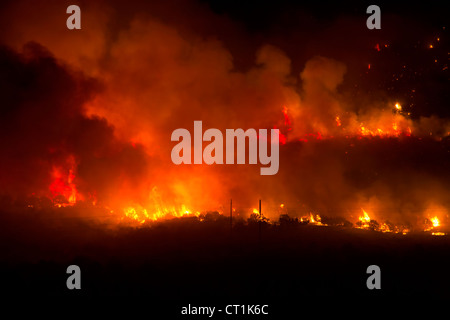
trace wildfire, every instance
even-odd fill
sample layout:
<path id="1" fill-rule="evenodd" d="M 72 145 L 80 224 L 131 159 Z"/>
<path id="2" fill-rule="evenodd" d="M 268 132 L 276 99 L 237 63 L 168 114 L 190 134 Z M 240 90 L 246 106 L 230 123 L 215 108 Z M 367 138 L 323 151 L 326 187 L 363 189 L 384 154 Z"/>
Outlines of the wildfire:
<path id="1" fill-rule="evenodd" d="M 438 218 L 436 216 L 432 218 L 431 217 L 431 221 L 433 225 L 433 227 L 438 227 L 440 226 L 440 222 Z"/>
<path id="2" fill-rule="evenodd" d="M 378 230 L 375 231 L 380 231 L 384 233 L 400 233 L 404 235 L 410 232 L 411 231 L 407 228 L 402 226 L 397 226 L 391 223 L 386 222 L 382 224 L 381 224 Z"/>
<path id="3" fill-rule="evenodd" d="M 67 161 L 70 167 L 67 172 L 63 167 L 53 167 L 53 170 L 51 174 L 53 179 L 49 187 L 55 206 L 59 207 L 64 206 L 73 206 L 77 201 L 82 199 L 81 195 L 78 192 L 75 183 L 76 173 L 76 166 L 75 161 L 73 157 L 69 157 Z"/>
<path id="4" fill-rule="evenodd" d="M 359 216 L 360 228 L 367 229 L 369 228 L 370 221 L 371 221 L 370 217 L 367 212 L 363 209 L 362 208 L 363 214 L 362 216 Z"/>
<path id="5" fill-rule="evenodd" d="M 124 210 L 124 212 L 125 216 L 129 218 L 133 219 L 141 223 L 144 223 L 149 217 L 146 209 L 142 209 L 139 215 L 135 208 L 131 207 L 130 207 Z"/>
<path id="6" fill-rule="evenodd" d="M 385 222 L 381 224 L 371 218 L 367 212 L 363 209 L 361 209 L 363 214 L 359 216 L 358 221 L 356 224 L 356 227 L 362 229 L 377 231 L 385 233 L 397 233 L 406 234 L 410 232 L 410 228 L 406 226 L 400 225 L 396 225 L 390 222 Z M 425 224 L 425 229 L 422 229 L 426 232 L 431 232 L 432 235 L 438 236 L 447 235 L 447 233 L 441 232 L 435 229 L 441 227 L 441 223 L 438 217 L 435 216 L 429 219 L 426 219 Z"/>
<path id="7" fill-rule="evenodd" d="M 433 217 L 429 219 L 426 219 L 426 227 L 424 231 L 427 232 L 431 232 L 432 235 L 437 236 L 441 236 L 446 235 L 448 234 L 434 229 L 441 227 L 441 223 L 438 217 L 436 216 Z"/>
<path id="8" fill-rule="evenodd" d="M 359 216 L 358 221 L 355 226 L 360 229 L 371 230 L 386 233 L 397 233 L 406 234 L 410 232 L 409 228 L 404 226 L 398 226 L 386 221 L 380 225 L 376 220 L 372 219 L 369 215 L 365 210 L 361 208 L 363 214 Z"/>
<path id="9" fill-rule="evenodd" d="M 166 206 L 163 202 L 155 187 L 153 187 L 150 200 L 154 203 L 147 206 L 137 204 L 126 206 L 122 209 L 116 210 L 111 210 L 106 207 L 114 219 L 120 222 L 138 226 L 147 223 L 154 222 L 160 220 L 187 217 L 195 217 L 202 221 L 204 220 L 202 213 L 188 209 L 187 205 L 173 206 Z M 55 194 L 68 196 L 66 202 L 59 201 L 57 196 L 54 200 L 54 205 L 59 208 L 75 205 L 78 200 L 82 200 L 77 195 L 77 190 L 74 183 L 75 175 L 71 168 L 66 181 L 60 170 L 54 170 L 55 179 L 50 188 Z M 359 229 L 370 230 L 385 233 L 395 233 L 404 235 L 410 232 L 410 227 L 402 225 L 396 225 L 387 221 L 380 224 L 370 216 L 368 212 L 361 208 L 362 213 L 358 218 L 355 227 Z M 438 230 L 442 225 L 440 220 L 436 215 L 425 220 L 425 228 L 421 230 L 429 233 L 434 236 L 443 236 L 448 234 Z M 324 222 L 323 224 L 321 215 L 310 213 L 295 220 L 303 224 L 319 226 L 328 226 Z M 276 223 L 263 216 L 257 208 L 253 208 L 249 219 L 255 221 L 263 221 L 269 224 Z M 279 213 L 287 214 L 285 203 L 279 205 Z M 27 206 L 33 209 L 33 204 Z M 232 207 L 232 211 L 235 213 L 236 209 Z M 94 200 L 91 205 L 96 205 Z M 223 215 L 223 211 L 218 214 Z"/>
<path id="10" fill-rule="evenodd" d="M 124 214 L 121 220 L 129 219 L 143 225 L 146 222 L 156 221 L 162 219 L 173 218 L 177 218 L 189 216 L 196 217 L 202 221 L 199 212 L 194 213 L 186 208 L 183 204 L 178 210 L 173 207 L 156 211 L 150 215 L 148 210 L 142 207 L 129 207 L 123 210 Z M 386 233 L 408 234 L 410 231 L 409 227 L 401 225 L 396 225 L 387 221 L 380 224 L 371 218 L 368 212 L 361 208 L 362 214 L 358 217 L 358 221 L 356 224 L 356 228 L 381 232 Z M 311 213 L 308 215 L 302 216 L 298 221 L 303 224 L 322 226 L 327 226 L 327 224 L 323 223 L 320 215 Z M 436 216 L 426 220 L 432 225 L 423 231 L 429 232 L 435 236 L 442 236 L 448 234 L 435 230 L 442 225 L 440 221 Z M 257 208 L 253 208 L 250 218 L 255 221 L 264 221 L 270 224 L 274 223 L 267 218 L 261 215 Z M 278 206 L 282 209 L 286 208 L 283 203 Z"/>
<path id="11" fill-rule="evenodd" d="M 196 217 L 203 221 L 200 212 L 194 212 L 185 205 L 175 206 L 173 205 L 169 206 L 165 205 L 156 187 L 153 187 L 150 197 L 150 205 L 144 205 L 135 204 L 126 206 L 118 210 L 109 210 L 112 215 L 120 211 L 118 219 L 122 222 L 141 225 L 150 222 L 166 219 L 186 217 Z M 73 158 L 69 159 L 70 168 L 64 174 L 64 169 L 60 167 L 54 167 L 52 172 L 53 180 L 49 188 L 53 197 L 53 202 L 56 207 L 64 207 L 76 205 L 77 201 L 84 199 L 78 192 L 75 184 L 76 180 L 76 167 Z M 406 234 L 411 231 L 408 227 L 395 225 L 389 222 L 379 223 L 371 218 L 368 212 L 361 208 L 362 212 L 356 224 L 356 228 L 381 232 L 386 233 L 397 233 Z M 426 220 L 426 226 L 423 230 L 430 233 L 435 236 L 441 236 L 447 234 L 436 229 L 441 227 L 441 222 L 436 215 Z M 299 221 L 304 224 L 308 224 L 320 226 L 325 226 L 320 215 L 311 212 L 306 216 L 300 217 Z M 257 221 L 264 221 L 270 224 L 274 224 L 269 219 L 262 215 L 257 208 L 253 208 L 250 218 Z M 280 212 L 285 212 L 286 207 L 284 203 L 279 204 Z M 365 127 L 361 126 L 362 131 L 367 133 Z M 95 196 L 92 205 L 97 205 Z M 393 129 L 398 130 L 394 123 Z M 384 131 L 379 130 L 380 135 Z M 370 130 L 368 134 L 373 134 Z"/>
<path id="12" fill-rule="evenodd" d="M 119 217 L 119 221 L 130 222 L 136 222 L 140 224 L 161 219 L 178 218 L 189 216 L 199 217 L 200 213 L 191 211 L 186 205 L 176 206 L 166 206 L 161 199 L 155 186 L 150 195 L 150 201 L 152 204 L 145 207 L 141 205 L 126 206 L 122 209 L 116 210 L 107 210 L 113 215 L 117 212 L 122 212 Z M 54 206 L 60 208 L 62 207 L 73 206 L 80 200 L 84 200 L 77 190 L 75 182 L 76 176 L 76 167 L 74 159 L 71 156 L 68 160 L 70 167 L 67 174 L 62 167 L 54 167 L 52 173 L 53 180 L 49 187 L 51 193 Z M 89 197 L 93 206 L 96 206 L 97 202 L 95 193 Z M 31 204 L 29 207 L 33 207 Z"/>
<path id="13" fill-rule="evenodd" d="M 156 221 L 162 219 L 174 218 L 178 218 L 190 216 L 198 217 L 201 214 L 198 212 L 193 213 L 191 210 L 187 209 L 185 205 L 183 205 L 179 208 L 172 207 L 170 208 L 159 208 L 153 212 L 154 213 L 149 214 L 147 209 L 142 207 L 129 207 L 123 210 L 124 216 L 120 218 L 124 221 L 126 217 L 127 218 L 135 221 L 142 224 L 148 221 Z"/>
<path id="14" fill-rule="evenodd" d="M 309 216 L 304 216 L 300 218 L 300 222 L 305 223 L 316 225 L 317 225 L 323 226 L 327 224 L 324 224 L 322 223 L 320 215 L 316 214 L 315 216 L 313 213 L 310 213 Z"/>
<path id="15" fill-rule="evenodd" d="M 272 223 L 269 218 L 268 218 L 263 214 L 261 214 L 259 210 L 255 208 L 253 208 L 252 213 L 249 218 L 251 220 L 256 221 L 260 222 L 259 221 L 271 224 Z"/>
<path id="16" fill-rule="evenodd" d="M 362 122 L 360 125 L 360 134 L 363 136 L 369 136 L 376 137 L 374 136 L 383 137 L 399 137 L 402 133 L 406 136 L 410 136 L 411 134 L 411 128 L 409 127 L 404 130 L 402 130 L 397 122 L 393 122 L 390 126 L 390 128 L 388 127 L 384 129 L 380 128 L 372 129 L 367 128 Z"/>
<path id="17" fill-rule="evenodd" d="M 312 223 L 316 225 L 323 225 L 321 221 L 321 217 L 319 215 L 315 215 L 315 218 L 314 216 L 311 212 L 310 214 L 310 223 Z"/>

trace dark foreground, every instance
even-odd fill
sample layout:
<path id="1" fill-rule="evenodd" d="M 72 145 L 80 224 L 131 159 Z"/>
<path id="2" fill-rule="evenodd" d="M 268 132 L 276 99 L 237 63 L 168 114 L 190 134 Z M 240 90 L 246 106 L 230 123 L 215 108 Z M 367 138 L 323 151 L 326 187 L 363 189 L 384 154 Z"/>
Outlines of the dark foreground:
<path id="1" fill-rule="evenodd" d="M 398 298 L 421 297 L 445 299 L 450 297 L 450 240 L 448 236 L 436 237 L 426 234 L 395 235 L 350 228 L 303 225 L 262 226 L 260 234 L 259 224 L 236 224 L 231 233 L 228 219 L 223 219 L 200 222 L 193 218 L 177 219 L 140 229 L 126 228 L 112 230 L 75 218 L 43 217 L 41 212 L 14 215 L 2 213 L 0 272 L 3 276 L 1 289 L 11 297 L 43 298 L 84 296 L 97 299 L 107 296 L 134 296 L 145 300 L 147 305 L 155 307 L 169 305 L 168 312 L 180 315 L 181 306 L 196 305 L 258 304 L 271 306 L 272 316 L 285 303 L 283 309 L 286 313 L 286 304 L 294 313 L 304 299 L 331 299 L 341 301 L 357 298 Z M 81 290 L 68 290 L 66 268 L 73 263 L 81 268 Z M 369 290 L 366 285 L 368 265 L 374 265 L 381 267 L 381 290 Z"/>

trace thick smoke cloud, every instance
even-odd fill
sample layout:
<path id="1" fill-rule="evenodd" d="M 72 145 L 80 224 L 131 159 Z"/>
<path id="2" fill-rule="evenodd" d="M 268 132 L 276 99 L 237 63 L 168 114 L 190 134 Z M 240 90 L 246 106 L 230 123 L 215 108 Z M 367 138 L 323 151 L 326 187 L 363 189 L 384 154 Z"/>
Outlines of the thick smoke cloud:
<path id="1" fill-rule="evenodd" d="M 23 2 L 9 4 L 2 19 L 12 31 L 1 39 L 8 47 L 2 49 L 2 146 L 2 193 L 47 193 L 55 166 L 69 170 L 75 161 L 77 190 L 86 199 L 94 197 L 105 204 L 118 207 L 136 203 L 146 206 L 162 201 L 170 205 L 185 204 L 193 210 L 213 210 L 227 204 L 230 198 L 241 208 L 255 207 L 259 198 L 274 208 L 282 202 L 292 208 L 291 214 L 304 214 L 311 210 L 328 215 L 356 219 L 362 207 L 371 211 L 376 218 L 412 223 L 420 222 L 430 207 L 444 218 L 448 204 L 448 141 L 442 139 L 448 130 L 447 118 L 411 116 L 393 109 L 399 95 L 387 95 L 384 87 L 370 92 L 353 85 L 360 82 L 359 73 L 366 73 L 372 57 L 363 53 L 380 40 L 364 31 L 352 31 L 352 41 L 343 36 L 348 30 L 358 30 L 359 18 L 338 19 L 331 27 L 320 27 L 309 36 L 303 33 L 282 35 L 275 31 L 261 41 L 255 41 L 247 29 L 225 17 L 215 15 L 204 5 L 191 1 L 180 1 L 175 7 L 185 9 L 184 14 L 172 6 L 136 3 L 133 10 L 121 3 L 82 4 L 83 26 L 79 33 L 65 30 L 65 4 L 50 2 L 42 5 L 49 18 L 43 23 Z M 202 120 L 205 128 L 279 128 L 287 143 L 281 146 L 280 172 L 272 177 L 259 176 L 259 166 L 175 166 L 170 159 L 172 131 L 178 128 L 193 130 L 193 120 Z M 394 122 L 400 137 L 382 138 L 361 136 L 362 127 L 373 132 L 390 132 Z M 303 53 L 287 41 L 298 37 L 303 41 Z M 439 135 L 440 142 L 430 137 L 430 132 Z M 274 210 L 267 215 L 274 217 L 279 213 Z M 410 130 L 414 137 L 403 137 Z M 389 26 L 393 20 L 388 18 L 385 25 Z M 393 42 L 400 35 L 392 34 Z"/>
<path id="2" fill-rule="evenodd" d="M 2 72 L 1 76 L 1 98 L 2 102 L 1 133 L 1 141 L 2 193 L 8 193 L 14 196 L 35 194 L 39 196 L 49 196 L 48 187 L 52 182 L 52 173 L 60 168 L 67 180 L 69 170 L 74 169 L 77 178 L 74 182 L 83 194 L 103 197 L 110 192 L 109 188 L 118 188 L 126 181 L 138 184 L 140 176 L 146 172 L 147 156 L 141 147 L 134 147 L 129 143 L 118 140 L 115 136 L 113 127 L 104 118 L 84 116 L 84 104 L 91 99 L 102 90 L 99 82 L 94 79 L 85 77 L 78 71 L 72 70 L 55 59 L 45 48 L 35 43 L 28 43 L 20 54 L 2 46 L 0 56 Z"/>

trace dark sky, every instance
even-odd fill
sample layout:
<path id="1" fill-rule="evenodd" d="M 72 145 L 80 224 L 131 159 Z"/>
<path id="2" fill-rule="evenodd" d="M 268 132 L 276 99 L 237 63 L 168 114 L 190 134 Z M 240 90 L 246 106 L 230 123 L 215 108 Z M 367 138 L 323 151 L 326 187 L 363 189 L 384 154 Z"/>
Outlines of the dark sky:
<path id="1" fill-rule="evenodd" d="M 349 68 L 346 80 L 352 88 L 358 87 L 354 93 L 356 99 L 359 95 L 379 97 L 387 94 L 396 96 L 403 101 L 405 110 L 411 113 L 412 118 L 435 115 L 446 118 L 450 116 L 449 75 L 450 48 L 448 38 L 449 17 L 440 3 L 418 3 L 403 1 L 319 1 L 221 1 L 201 1 L 207 4 L 214 13 L 228 17 L 245 28 L 251 38 L 243 48 L 233 50 L 240 51 L 242 60 L 235 61 L 237 66 L 245 65 L 253 59 L 253 48 L 268 41 L 286 51 L 293 60 L 293 71 L 300 71 L 311 54 L 330 56 L 346 63 Z M 381 9 L 381 30 L 366 30 L 365 23 L 367 18 L 366 9 L 370 4 L 377 4 Z M 377 44 L 381 45 L 381 51 L 372 50 Z M 365 70 L 370 62 L 370 75 Z M 433 49 L 428 48 L 433 44 Z"/>
<path id="2" fill-rule="evenodd" d="M 301 25 L 305 21 L 300 21 L 299 17 L 301 13 L 312 18 L 326 23 L 333 20 L 342 15 L 357 17 L 365 13 L 367 7 L 373 4 L 378 5 L 381 9 L 382 14 L 393 14 L 402 16 L 417 20 L 417 24 L 430 24 L 438 27 L 448 23 L 448 17 L 442 5 L 438 3 L 416 3 L 409 1 L 309 1 L 289 1 L 285 0 L 275 1 L 259 1 L 217 0 L 210 1 L 206 0 L 202 0 L 201 2 L 207 3 L 215 13 L 228 15 L 235 20 L 242 22 L 251 30 L 259 30 L 270 29 L 276 26 L 282 27 L 295 26 Z"/>

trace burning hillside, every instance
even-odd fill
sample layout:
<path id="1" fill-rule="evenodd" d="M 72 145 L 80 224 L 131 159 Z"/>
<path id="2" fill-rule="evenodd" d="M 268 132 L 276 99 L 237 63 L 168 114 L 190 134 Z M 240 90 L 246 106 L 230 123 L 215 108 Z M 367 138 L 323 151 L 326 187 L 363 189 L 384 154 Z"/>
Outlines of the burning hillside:
<path id="1" fill-rule="evenodd" d="M 281 3 L 273 10 L 261 4 L 261 15 L 251 18 L 244 13 L 256 8 L 206 1 L 170 1 L 164 4 L 148 1 L 81 2 L 82 26 L 80 30 L 68 30 L 65 23 L 65 4 L 47 1 L 36 11 L 29 0 L 7 2 L 1 6 L 0 21 L 8 31 L 0 35 L 0 147 L 0 211 L 5 215 L 34 214 L 51 226 L 57 219 L 76 219 L 107 232 L 129 227 L 145 233 L 164 225 L 223 223 L 225 233 L 257 226 L 275 232 L 286 229 L 307 232 L 355 234 L 366 233 L 370 237 L 393 237 L 405 239 L 433 235 L 432 239 L 445 240 L 450 229 L 450 120 L 448 88 L 449 72 L 448 27 L 439 20 L 416 22 L 414 12 L 403 15 L 392 9 L 383 14 L 382 30 L 367 30 L 363 16 L 332 6 L 324 17 L 317 6 Z M 271 166 L 275 169 L 266 175 L 259 173 Z M 262 208 L 254 208 L 262 200 Z"/>
<path id="2" fill-rule="evenodd" d="M 449 122 L 438 115 L 415 113 L 414 95 L 404 98 L 405 93 L 416 92 L 417 83 L 411 81 L 405 92 L 386 93 L 381 96 L 363 95 L 360 88 L 378 65 L 383 53 L 389 54 L 396 43 L 370 49 L 368 53 L 374 61 L 360 78 L 356 88 L 351 88 L 351 79 L 344 81 L 347 74 L 358 69 L 359 63 L 348 65 L 333 58 L 314 56 L 307 60 L 298 76 L 294 73 L 291 58 L 279 48 L 266 44 L 257 49 L 255 61 L 243 71 L 236 69 L 233 55 L 223 42 L 180 30 L 177 24 L 164 23 L 152 17 L 130 17 L 129 26 L 118 29 L 114 40 L 105 48 L 103 42 L 92 43 L 79 57 L 65 50 L 66 43 L 52 42 L 48 31 L 39 35 L 28 29 L 26 24 L 15 24 L 13 30 L 24 32 L 29 42 L 17 43 L 21 39 L 5 37 L 5 43 L 25 45 L 17 50 L 2 47 L 3 84 L 2 151 L 2 193 L 13 197 L 24 196 L 48 197 L 60 207 L 83 201 L 108 208 L 121 218 L 131 218 L 140 222 L 161 218 L 167 215 L 176 217 L 209 210 L 219 210 L 230 197 L 246 208 L 259 199 L 274 204 L 284 202 L 328 215 L 342 216 L 350 220 L 362 206 L 380 212 L 380 218 L 400 224 L 414 225 L 428 217 L 427 209 L 439 207 L 437 214 L 444 221 L 447 217 L 448 200 Z M 275 177 L 259 177 L 253 165 L 219 167 L 215 165 L 175 166 L 169 159 L 171 147 L 170 132 L 179 127 L 190 127 L 193 121 L 200 119 L 209 128 L 278 128 L 280 132 L 280 171 Z M 95 8 L 86 6 L 86 33 L 99 39 L 106 37 L 104 23 L 109 19 L 90 21 Z M 445 38 L 444 31 L 439 31 L 432 42 L 442 47 Z"/>

